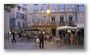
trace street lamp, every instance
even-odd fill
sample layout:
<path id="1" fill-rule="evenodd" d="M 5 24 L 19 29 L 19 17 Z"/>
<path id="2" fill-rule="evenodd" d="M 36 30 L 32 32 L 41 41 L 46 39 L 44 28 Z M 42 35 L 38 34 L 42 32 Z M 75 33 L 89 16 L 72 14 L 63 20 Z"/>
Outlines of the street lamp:
<path id="1" fill-rule="evenodd" d="M 47 9 L 46 13 L 47 12 L 48 15 L 50 13 L 50 9 Z M 43 10 L 41 10 L 42 13 L 44 13 L 44 11 Z M 48 19 L 50 19 L 48 18 Z M 49 17 L 49 16 L 48 17 Z M 46 29 L 46 28 L 45 29 Z M 46 30 L 45 30 L 46 31 Z"/>
<path id="2" fill-rule="evenodd" d="M 43 13 L 45 11 L 42 10 L 41 12 Z"/>
<path id="3" fill-rule="evenodd" d="M 50 10 L 48 8 L 46 12 L 47 12 L 48 15 L 50 12 Z M 42 13 L 45 11 L 41 10 Z"/>
<path id="4" fill-rule="evenodd" d="M 49 8 L 47 11 L 47 14 L 51 13 L 50 12 Z"/>

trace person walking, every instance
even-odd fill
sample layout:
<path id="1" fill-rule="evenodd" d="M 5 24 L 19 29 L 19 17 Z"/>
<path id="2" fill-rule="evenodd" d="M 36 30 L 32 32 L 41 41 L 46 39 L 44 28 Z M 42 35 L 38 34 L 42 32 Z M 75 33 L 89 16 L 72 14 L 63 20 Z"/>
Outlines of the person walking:
<path id="1" fill-rule="evenodd" d="M 59 35 L 60 41 L 60 45 L 64 44 L 63 43 L 62 34 Z"/>
<path id="2" fill-rule="evenodd" d="M 35 45 L 36 47 L 39 42 L 38 33 L 35 37 Z"/>
<path id="3" fill-rule="evenodd" d="M 74 36 L 71 32 L 70 41 L 72 46 L 74 43 Z"/>
<path id="4" fill-rule="evenodd" d="M 19 32 L 18 35 L 18 40 L 21 41 L 21 32 Z"/>
<path id="5" fill-rule="evenodd" d="M 38 35 L 40 41 L 39 44 L 39 48 L 42 49 L 40 48 L 44 49 L 44 39 L 42 31 L 40 31 L 39 33 L 39 37 Z"/>
<path id="6" fill-rule="evenodd" d="M 16 32 L 12 32 L 12 43 L 15 42 L 16 44 L 15 33 Z"/>

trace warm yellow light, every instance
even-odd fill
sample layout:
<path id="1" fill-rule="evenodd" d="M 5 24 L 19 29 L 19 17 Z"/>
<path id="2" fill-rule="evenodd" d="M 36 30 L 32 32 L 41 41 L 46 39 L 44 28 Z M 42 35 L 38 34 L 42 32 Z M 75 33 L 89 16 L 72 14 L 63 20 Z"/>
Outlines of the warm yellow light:
<path id="1" fill-rule="evenodd" d="M 42 12 L 43 14 L 43 9 Z"/>
<path id="2" fill-rule="evenodd" d="M 49 8 L 47 11 L 48 15 L 50 12 Z"/>

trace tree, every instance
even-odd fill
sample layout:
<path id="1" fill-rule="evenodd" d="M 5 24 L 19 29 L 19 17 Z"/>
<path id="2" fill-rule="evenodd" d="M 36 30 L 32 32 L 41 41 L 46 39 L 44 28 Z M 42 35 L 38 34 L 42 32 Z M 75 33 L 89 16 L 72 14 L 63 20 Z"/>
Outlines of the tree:
<path id="1" fill-rule="evenodd" d="M 15 7 L 15 4 L 4 4 L 4 10 L 8 12 L 9 12 L 12 10 L 10 9 Z"/>

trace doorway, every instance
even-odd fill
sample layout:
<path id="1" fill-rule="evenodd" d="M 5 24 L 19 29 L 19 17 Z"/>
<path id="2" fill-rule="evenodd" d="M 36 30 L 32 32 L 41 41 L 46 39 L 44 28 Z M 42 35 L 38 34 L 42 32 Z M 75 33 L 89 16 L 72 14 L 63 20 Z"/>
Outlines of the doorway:
<path id="1" fill-rule="evenodd" d="M 56 33 L 56 29 L 52 29 L 52 35 L 54 35 L 55 37 Z"/>

